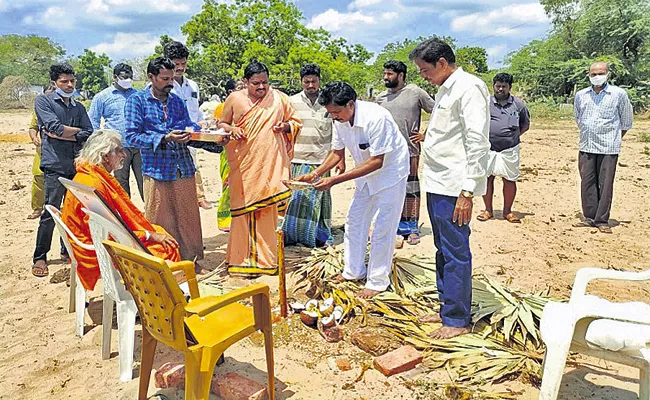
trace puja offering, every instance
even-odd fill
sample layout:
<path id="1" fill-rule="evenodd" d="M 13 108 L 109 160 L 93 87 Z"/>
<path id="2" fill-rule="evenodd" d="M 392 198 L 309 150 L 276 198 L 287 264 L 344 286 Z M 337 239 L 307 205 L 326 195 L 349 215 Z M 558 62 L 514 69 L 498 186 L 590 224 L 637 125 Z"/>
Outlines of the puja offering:
<path id="1" fill-rule="evenodd" d="M 216 130 L 211 130 L 203 129 L 205 130 L 195 131 L 191 132 L 191 140 L 210 142 L 216 142 L 220 141 L 224 137 L 229 137 L 231 134 L 222 129 Z"/>

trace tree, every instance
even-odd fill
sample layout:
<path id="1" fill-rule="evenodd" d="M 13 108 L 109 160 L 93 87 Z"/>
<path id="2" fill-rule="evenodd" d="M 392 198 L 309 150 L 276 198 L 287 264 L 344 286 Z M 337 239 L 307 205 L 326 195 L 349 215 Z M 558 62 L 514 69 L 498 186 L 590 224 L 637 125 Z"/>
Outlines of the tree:
<path id="1" fill-rule="evenodd" d="M 108 56 L 104 54 L 98 55 L 89 49 L 85 49 L 84 54 L 79 56 L 79 66 L 75 72 L 78 74 L 78 79 L 81 83 L 81 88 L 84 89 L 89 95 L 87 96 L 91 98 L 97 93 L 105 88 L 110 84 L 110 80 L 107 78 L 111 75 L 109 71 L 111 61 Z"/>
<path id="2" fill-rule="evenodd" d="M 468 72 L 482 74 L 488 72 L 487 53 L 485 49 L 481 47 L 463 47 L 456 50 L 456 63 L 464 68 Z"/>
<path id="3" fill-rule="evenodd" d="M 636 108 L 642 108 L 648 105 L 647 99 L 650 94 L 650 85 L 646 82 L 650 69 L 650 5 L 648 1 L 626 0 L 540 0 L 546 12 L 553 21 L 553 30 L 546 39 L 533 41 L 508 57 L 507 62 L 516 78 L 521 82 L 529 96 L 560 96 L 568 100 L 578 89 L 589 85 L 587 73 L 590 64 L 596 60 L 609 62 L 612 75 L 612 82 L 627 89 Z"/>
<path id="4" fill-rule="evenodd" d="M 47 38 L 33 35 L 24 36 L 11 34 L 9 35 L 0 36 L 0 82 L 8 75 L 23 77 L 30 85 L 46 85 L 49 81 L 49 67 L 57 62 L 59 62 L 66 52 L 60 45 Z"/>
<path id="5" fill-rule="evenodd" d="M 321 29 L 308 29 L 302 23 L 304 15 L 290 0 L 236 0 L 229 5 L 215 0 L 206 0 L 201 11 L 180 28 L 187 37 L 187 43 L 191 53 L 188 66 L 191 76 L 199 82 L 205 94 L 223 94 L 222 83 L 232 77 L 241 77 L 245 66 L 254 59 L 263 62 L 269 67 L 273 84 L 290 93 L 300 90 L 299 69 L 305 62 L 317 62 L 321 67 L 324 83 L 331 79 L 349 81 L 358 91 L 365 91 L 368 74 L 363 71 L 363 66 L 373 55 L 360 45 L 349 45 L 345 39 L 333 39 L 329 33 Z"/>
<path id="6" fill-rule="evenodd" d="M 0 104 L 4 109 L 25 108 L 29 105 L 32 105 L 36 94 L 30 92 L 29 84 L 23 76 L 6 76 L 0 84 Z"/>

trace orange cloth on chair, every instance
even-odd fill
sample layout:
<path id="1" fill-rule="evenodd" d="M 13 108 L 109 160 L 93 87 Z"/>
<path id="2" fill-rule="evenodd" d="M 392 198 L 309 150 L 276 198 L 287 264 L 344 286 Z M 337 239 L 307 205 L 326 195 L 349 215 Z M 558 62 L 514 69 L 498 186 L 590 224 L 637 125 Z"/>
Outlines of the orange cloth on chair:
<path id="1" fill-rule="evenodd" d="M 233 140 L 226 147 L 230 169 L 230 201 L 232 220 L 227 253 L 227 258 L 230 273 L 273 274 L 277 269 L 277 245 L 275 230 L 277 224 L 278 210 L 277 205 L 290 197 L 291 191 L 281 183 L 290 177 L 290 165 L 293 154 L 293 147 L 302 125 L 288 97 L 283 93 L 271 88 L 264 97 L 251 106 L 246 91 L 234 92 L 229 97 L 235 104 L 233 109 L 246 110 L 234 124 L 246 133 L 246 140 Z M 274 133 L 272 127 L 283 122 L 288 122 L 291 127 L 291 133 Z"/>
<path id="2" fill-rule="evenodd" d="M 105 199 L 108 205 L 114 212 L 118 213 L 128 226 L 153 255 L 173 262 L 181 260 L 178 249 L 166 249 L 160 244 L 147 241 L 145 231 L 169 234 L 161 227 L 150 223 L 143 214 L 131 201 L 128 195 L 114 177 L 102 167 L 84 163 L 77 166 L 77 173 L 72 181 L 94 188 Z M 82 210 L 83 204 L 73 195 L 66 195 L 62 210 L 62 220 L 71 231 L 81 242 L 92 245 L 92 240 L 88 222 L 88 217 Z M 77 273 L 81 282 L 85 289 L 92 290 L 100 276 L 100 272 L 95 252 L 83 249 L 71 241 L 70 243 L 76 260 L 78 264 Z"/>

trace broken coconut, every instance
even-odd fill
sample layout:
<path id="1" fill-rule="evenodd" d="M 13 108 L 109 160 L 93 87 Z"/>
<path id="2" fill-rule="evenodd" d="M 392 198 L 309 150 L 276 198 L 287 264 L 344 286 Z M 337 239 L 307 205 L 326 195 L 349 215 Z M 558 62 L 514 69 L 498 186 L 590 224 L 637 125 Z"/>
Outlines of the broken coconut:
<path id="1" fill-rule="evenodd" d="M 329 328 L 335 325 L 336 323 L 335 319 L 333 315 L 328 316 L 322 317 L 320 321 L 323 327 L 328 328 Z"/>
<path id="2" fill-rule="evenodd" d="M 294 313 L 299 313 L 305 310 L 306 306 L 302 303 L 298 302 L 294 302 L 290 304 L 290 308 L 292 309 Z"/>
<path id="3" fill-rule="evenodd" d="M 339 305 L 335 307 L 332 313 L 332 315 L 336 323 L 340 323 L 343 317 L 344 311 L 343 307 Z"/>
<path id="4" fill-rule="evenodd" d="M 300 317 L 302 322 L 306 325 L 311 327 L 315 326 L 318 321 L 319 316 L 318 305 L 318 301 L 313 299 L 308 301 L 305 305 L 305 309 L 300 312 Z"/>
<path id="5" fill-rule="evenodd" d="M 325 299 L 320 306 L 319 309 L 321 315 L 327 317 L 333 314 L 334 308 L 334 300 L 331 296 L 330 298 Z"/>

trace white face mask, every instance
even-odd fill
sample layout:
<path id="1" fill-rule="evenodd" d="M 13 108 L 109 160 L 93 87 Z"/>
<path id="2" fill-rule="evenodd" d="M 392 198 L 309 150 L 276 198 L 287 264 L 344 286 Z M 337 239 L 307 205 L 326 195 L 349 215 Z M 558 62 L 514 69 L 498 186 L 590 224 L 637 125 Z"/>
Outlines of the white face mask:
<path id="1" fill-rule="evenodd" d="M 75 96 L 75 94 L 76 90 L 71 93 L 67 93 L 65 92 L 61 89 L 57 87 L 56 89 L 56 93 L 60 95 L 61 97 L 70 98 L 74 96 Z"/>
<path id="2" fill-rule="evenodd" d="M 596 87 L 600 87 L 604 85 L 607 81 L 608 77 L 605 73 L 605 75 L 600 75 L 592 76 L 589 78 L 592 85 Z"/>
<path id="3" fill-rule="evenodd" d="M 130 89 L 132 86 L 133 80 L 129 78 L 130 79 L 119 79 L 117 80 L 117 84 L 121 87 L 125 89 Z"/>

